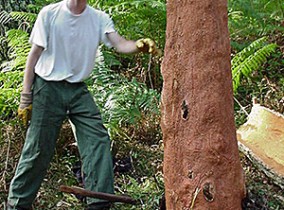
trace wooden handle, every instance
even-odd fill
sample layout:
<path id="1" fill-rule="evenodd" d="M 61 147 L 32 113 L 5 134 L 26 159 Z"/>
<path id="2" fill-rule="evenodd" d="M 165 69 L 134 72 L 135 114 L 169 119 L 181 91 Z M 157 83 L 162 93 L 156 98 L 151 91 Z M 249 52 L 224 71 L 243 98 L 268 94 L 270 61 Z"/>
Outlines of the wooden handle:
<path id="1" fill-rule="evenodd" d="M 95 192 L 83 189 L 84 188 L 75 187 L 71 187 L 63 185 L 61 185 L 59 189 L 60 189 L 61 192 L 69 193 L 73 194 L 78 195 L 95 198 L 111 201 L 109 202 L 119 202 L 131 204 L 135 204 L 137 203 L 136 200 L 135 200 L 128 196 L 117 195 L 105 193 L 99 192 Z"/>

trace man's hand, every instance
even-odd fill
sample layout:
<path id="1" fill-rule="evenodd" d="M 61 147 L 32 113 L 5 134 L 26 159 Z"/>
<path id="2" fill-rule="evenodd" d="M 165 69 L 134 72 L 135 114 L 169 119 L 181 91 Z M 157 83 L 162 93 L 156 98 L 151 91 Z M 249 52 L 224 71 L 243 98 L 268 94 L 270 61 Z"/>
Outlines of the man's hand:
<path id="1" fill-rule="evenodd" d="M 155 43 L 155 42 L 149 38 L 143 38 L 145 39 L 140 39 L 135 42 L 136 46 L 140 52 L 153 54 L 154 55 L 160 54 L 159 48 L 158 50 Z"/>
<path id="2" fill-rule="evenodd" d="M 31 118 L 32 108 L 32 93 L 21 93 L 20 104 L 18 110 L 18 116 L 22 121 L 25 126 L 29 125 L 28 124 L 28 122 Z"/>

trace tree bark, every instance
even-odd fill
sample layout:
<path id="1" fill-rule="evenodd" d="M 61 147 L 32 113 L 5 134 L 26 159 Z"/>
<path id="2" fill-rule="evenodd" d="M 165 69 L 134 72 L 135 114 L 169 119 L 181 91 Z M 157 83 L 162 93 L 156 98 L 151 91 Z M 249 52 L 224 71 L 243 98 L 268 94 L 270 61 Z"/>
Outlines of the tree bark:
<path id="1" fill-rule="evenodd" d="M 162 65 L 162 72 L 164 83 L 162 94 L 162 116 L 161 123 L 165 150 L 164 155 L 164 168 L 166 195 L 166 205 L 168 210 L 183 210 L 192 209 L 197 210 L 212 209 L 241 210 L 241 201 L 245 194 L 243 173 L 239 157 L 234 119 L 232 83 L 230 64 L 230 45 L 228 28 L 227 5 L 227 0 L 170 0 L 167 5 L 167 23 L 165 55 Z"/>

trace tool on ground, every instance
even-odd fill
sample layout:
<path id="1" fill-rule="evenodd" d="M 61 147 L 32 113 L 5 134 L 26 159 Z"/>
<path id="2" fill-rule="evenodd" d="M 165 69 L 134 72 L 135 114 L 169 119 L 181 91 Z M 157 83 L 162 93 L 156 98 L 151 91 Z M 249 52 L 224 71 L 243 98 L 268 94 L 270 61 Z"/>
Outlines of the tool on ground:
<path id="1" fill-rule="evenodd" d="M 110 201 L 111 202 L 118 202 L 132 204 L 137 204 L 137 201 L 130 197 L 125 195 L 117 195 L 105 193 L 99 192 L 95 192 L 83 189 L 83 188 L 72 186 L 74 187 L 64 186 L 66 185 L 61 185 L 60 188 L 59 188 L 61 192 L 69 193 L 77 195 L 89 197 L 101 199 Z"/>

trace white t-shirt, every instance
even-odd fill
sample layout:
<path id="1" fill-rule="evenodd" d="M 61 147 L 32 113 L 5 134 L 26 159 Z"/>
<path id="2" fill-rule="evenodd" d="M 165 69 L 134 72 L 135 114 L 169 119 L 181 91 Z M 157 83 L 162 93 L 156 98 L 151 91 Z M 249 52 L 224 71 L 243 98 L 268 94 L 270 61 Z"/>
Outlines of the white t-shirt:
<path id="1" fill-rule="evenodd" d="M 80 15 L 73 15 L 67 6 L 67 0 L 65 0 L 58 3 L 52 4 L 45 7 L 40 11 L 30 37 L 30 43 L 43 47 L 44 49 L 35 67 L 35 73 L 44 79 L 50 81 L 60 81 L 65 80 L 69 82 L 80 82 L 89 77 L 90 74 L 93 69 L 97 50 L 100 43 L 103 43 L 109 47 L 112 47 L 106 35 L 108 33 L 115 32 L 114 26 L 113 22 L 107 14 L 93 8 L 88 5 Z"/>

